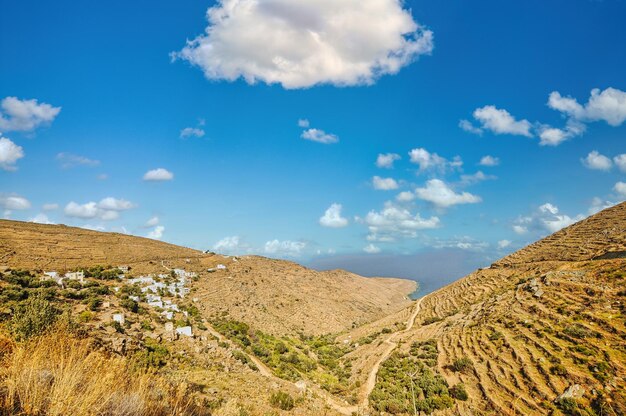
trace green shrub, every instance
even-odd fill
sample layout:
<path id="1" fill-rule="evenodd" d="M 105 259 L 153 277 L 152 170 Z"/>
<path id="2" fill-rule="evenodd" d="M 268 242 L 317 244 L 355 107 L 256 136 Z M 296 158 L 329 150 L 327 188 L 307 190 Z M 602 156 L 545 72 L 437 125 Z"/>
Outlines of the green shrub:
<path id="1" fill-rule="evenodd" d="M 120 300 L 120 306 L 121 306 L 130 311 L 130 312 L 137 313 L 139 309 L 139 306 L 137 302 L 132 299 L 128 298 L 127 298 Z"/>
<path id="2" fill-rule="evenodd" d="M 460 372 L 465 372 L 470 369 L 472 368 L 472 364 L 471 360 L 467 357 L 463 357 L 454 361 L 450 367 L 453 371 Z"/>
<path id="3" fill-rule="evenodd" d="M 91 321 L 93 319 L 94 315 L 91 311 L 86 310 L 79 313 L 77 318 L 79 322 L 84 323 Z"/>
<path id="4" fill-rule="evenodd" d="M 449 389 L 450 394 L 453 398 L 464 401 L 468 400 L 469 397 L 464 385 L 465 384 L 459 383 Z"/>
<path id="5" fill-rule="evenodd" d="M 270 397 L 270 404 L 273 406 L 285 411 L 291 410 L 295 406 L 295 402 L 292 396 L 287 393 L 282 391 L 274 392 Z"/>
<path id="6" fill-rule="evenodd" d="M 37 335 L 41 335 L 51 327 L 55 322 L 60 311 L 49 301 L 40 295 L 30 297 L 16 306 L 10 322 L 10 329 L 17 340 L 25 340 Z"/>

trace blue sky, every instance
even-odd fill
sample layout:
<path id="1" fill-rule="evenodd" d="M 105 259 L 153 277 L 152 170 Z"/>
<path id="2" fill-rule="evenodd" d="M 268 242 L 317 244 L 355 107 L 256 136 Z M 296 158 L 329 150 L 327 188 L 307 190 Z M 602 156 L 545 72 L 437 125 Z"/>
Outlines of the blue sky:
<path id="1" fill-rule="evenodd" d="M 5 218 L 59 223 L 132 233 L 197 248 L 289 258 L 320 267 L 349 267 L 378 258 L 389 265 L 402 256 L 392 274 L 419 278 L 419 261 L 445 253 L 467 260 L 452 274 L 486 263 L 603 207 L 626 199 L 626 111 L 626 1 L 590 1 L 408 1 L 401 4 L 394 0 L 342 1 L 307 0 L 294 5 L 284 0 L 227 0 L 216 2 L 114 1 L 52 2 L 0 0 L 0 133 L 0 208 Z M 398 154 L 385 168 L 375 165 L 380 155 Z M 206 11 L 213 6 L 213 22 L 207 23 Z"/>

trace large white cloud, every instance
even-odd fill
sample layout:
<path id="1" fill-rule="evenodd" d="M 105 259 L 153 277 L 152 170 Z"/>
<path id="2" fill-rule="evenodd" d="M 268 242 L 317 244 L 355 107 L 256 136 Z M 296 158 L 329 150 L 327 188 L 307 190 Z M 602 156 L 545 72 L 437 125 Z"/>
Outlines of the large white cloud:
<path id="1" fill-rule="evenodd" d="M 399 186 L 396 180 L 392 178 L 383 178 L 375 175 L 372 179 L 372 185 L 375 190 L 393 190 L 398 189 Z"/>
<path id="2" fill-rule="evenodd" d="M 50 124 L 61 111 L 61 107 L 55 107 L 46 103 L 38 103 L 37 99 L 21 100 L 15 97 L 5 97 L 0 104 L 0 131 L 31 131 L 42 125 Z"/>
<path id="3" fill-rule="evenodd" d="M 381 75 L 394 74 L 421 55 L 430 53 L 433 48 L 433 33 L 423 28 L 414 21 L 409 10 L 403 9 L 401 0 L 221 0 L 207 11 L 208 26 L 203 34 L 192 40 L 179 52 L 172 55 L 176 58 L 182 58 L 201 68 L 207 78 L 233 81 L 240 78 L 251 84 L 260 81 L 270 84 L 279 83 L 285 88 L 307 88 L 321 83 L 342 86 L 373 84 Z"/>
<path id="4" fill-rule="evenodd" d="M 107 197 L 97 203 L 93 201 L 82 204 L 77 203 L 73 201 L 69 202 L 64 209 L 65 216 L 86 219 L 98 218 L 102 220 L 109 221 L 119 219 L 121 211 L 129 210 L 137 206 L 133 203 L 123 199 L 119 199 L 111 197 Z"/>
<path id="5" fill-rule="evenodd" d="M 410 151 L 409 155 L 411 163 L 418 164 L 420 172 L 432 170 L 437 171 L 442 173 L 448 170 L 450 170 L 459 168 L 464 164 L 459 156 L 455 156 L 452 161 L 450 161 L 440 156 L 436 153 L 432 153 L 423 148 L 415 148 Z"/>
<path id="6" fill-rule="evenodd" d="M 341 216 L 342 204 L 333 203 L 325 212 L 323 216 L 319 220 L 319 224 L 325 227 L 334 228 L 339 228 L 344 227 L 348 225 L 348 219 Z"/>
<path id="7" fill-rule="evenodd" d="M 615 184 L 614 189 L 620 196 L 621 197 L 626 198 L 626 182 L 622 182 L 620 181 Z"/>
<path id="8" fill-rule="evenodd" d="M 399 238 L 413 238 L 417 236 L 417 231 L 421 230 L 437 228 L 440 223 L 439 218 L 435 216 L 428 218 L 422 218 L 419 213 L 413 214 L 407 209 L 399 207 L 388 201 L 381 211 L 371 211 L 363 218 L 357 218 L 358 221 L 367 225 L 369 231 L 368 240 L 373 241 L 381 241 L 385 242 L 394 241 Z"/>
<path id="9" fill-rule="evenodd" d="M 24 152 L 22 147 L 16 144 L 9 139 L 4 137 L 0 137 L 0 169 L 8 171 L 14 171 L 18 168 L 15 165 L 18 160 L 24 157 Z"/>
<path id="10" fill-rule="evenodd" d="M 611 169 L 613 164 L 610 158 L 601 154 L 597 151 L 593 150 L 585 158 L 581 159 L 581 161 L 585 167 L 594 170 L 600 170 L 607 171 Z"/>
<path id="11" fill-rule="evenodd" d="M 416 196 L 421 199 L 430 202 L 440 208 L 446 208 L 454 205 L 463 204 L 471 204 L 480 202 L 483 200 L 478 196 L 467 192 L 457 193 L 443 181 L 439 179 L 432 179 L 427 182 L 425 187 L 415 189 Z"/>
<path id="12" fill-rule="evenodd" d="M 590 97 L 587 103 L 583 105 L 579 104 L 577 100 L 571 97 L 563 97 L 559 92 L 555 91 L 550 94 L 548 102 L 549 107 L 559 111 L 573 118 L 583 122 L 604 121 L 612 126 L 620 126 L 626 119 L 626 92 L 610 87 L 602 91 L 598 88 L 591 90 Z"/>
<path id="13" fill-rule="evenodd" d="M 168 181 L 174 179 L 174 174 L 166 169 L 162 168 L 158 168 L 156 169 L 150 170 L 145 173 L 143 177 L 143 181 L 157 181 L 155 182 L 164 181 Z"/>

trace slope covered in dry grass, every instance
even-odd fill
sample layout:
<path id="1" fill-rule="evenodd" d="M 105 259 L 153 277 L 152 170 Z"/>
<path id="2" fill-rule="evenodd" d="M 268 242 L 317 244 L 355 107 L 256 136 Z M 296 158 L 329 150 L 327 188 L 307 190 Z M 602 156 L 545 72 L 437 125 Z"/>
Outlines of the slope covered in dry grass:
<path id="1" fill-rule="evenodd" d="M 430 361 L 433 370 L 444 377 L 449 387 L 462 383 L 468 394 L 468 400 L 455 402 L 453 406 L 439 412 L 449 414 L 540 415 L 549 414 L 580 415 L 622 415 L 626 413 L 626 261 L 626 203 L 622 203 L 533 244 L 426 297 L 417 319 L 422 322 L 406 335 L 398 354 L 409 354 L 411 344 L 433 340 L 437 348 Z M 388 396 L 377 402 L 380 407 L 390 406 L 393 414 L 412 414 L 410 399 Z M 562 396 L 571 387 L 574 394 Z"/>

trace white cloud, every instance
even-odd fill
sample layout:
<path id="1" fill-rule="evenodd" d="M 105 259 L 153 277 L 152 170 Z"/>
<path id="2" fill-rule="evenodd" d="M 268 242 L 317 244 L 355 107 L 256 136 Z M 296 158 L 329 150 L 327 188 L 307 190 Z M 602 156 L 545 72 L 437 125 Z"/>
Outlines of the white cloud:
<path id="1" fill-rule="evenodd" d="M 490 167 L 497 166 L 501 163 L 500 162 L 499 158 L 491 156 L 492 155 L 487 155 L 482 157 L 478 165 Z"/>
<path id="2" fill-rule="evenodd" d="M 545 203 L 539 207 L 529 215 L 519 217 L 514 221 L 513 230 L 519 234 L 524 234 L 532 230 L 553 233 L 563 228 L 583 219 L 585 217 L 580 214 L 574 217 L 569 216 L 561 213 L 558 207 L 550 203 Z"/>
<path id="3" fill-rule="evenodd" d="M 239 236 L 229 236 L 222 239 L 213 245 L 213 250 L 220 253 L 229 254 L 238 254 L 248 249 L 248 246 L 242 242 Z"/>
<path id="4" fill-rule="evenodd" d="M 430 202 L 440 208 L 445 208 L 459 204 L 467 204 L 478 203 L 482 201 L 480 197 L 467 192 L 457 193 L 452 190 L 446 183 L 438 179 L 431 179 L 426 183 L 426 187 L 418 188 L 415 191 L 416 196 L 421 199 Z"/>
<path id="5" fill-rule="evenodd" d="M 315 0 L 274 0 L 268 1 L 246 0 L 221 0 L 207 11 L 208 26 L 203 34 L 192 40 L 179 52 L 172 54 L 173 58 L 181 58 L 201 68 L 208 79 L 221 79 L 231 81 L 241 78 L 251 84 L 261 81 L 270 84 L 279 83 L 285 88 L 305 88 L 320 84 L 343 86 L 372 84 L 381 76 L 395 73 L 421 55 L 430 53 L 433 48 L 433 32 L 424 29 L 414 21 L 409 10 L 404 10 L 399 0 L 347 0 L 337 1 Z"/>
<path id="6" fill-rule="evenodd" d="M 622 182 L 620 181 L 616 183 L 613 189 L 622 197 L 626 198 L 626 182 Z"/>
<path id="7" fill-rule="evenodd" d="M 314 128 L 311 128 L 306 130 L 301 134 L 301 138 L 307 140 L 325 144 L 331 144 L 336 143 L 340 140 L 337 135 L 327 133 L 323 130 L 318 129 Z"/>
<path id="8" fill-rule="evenodd" d="M 29 219 L 28 222 L 30 222 L 42 224 L 56 224 L 53 222 L 51 222 L 47 215 L 42 213 L 38 213 L 35 217 Z"/>
<path id="9" fill-rule="evenodd" d="M 372 185 L 374 189 L 379 190 L 393 190 L 398 189 L 399 186 L 395 179 L 391 178 L 383 178 L 375 175 L 372 179 Z"/>
<path id="10" fill-rule="evenodd" d="M 571 97 L 563 97 L 559 92 L 555 91 L 550 94 L 548 102 L 548 106 L 567 115 L 572 118 L 583 122 L 604 121 L 612 126 L 620 126 L 626 119 L 626 92 L 610 87 L 602 91 L 596 88 L 592 90 L 588 102 L 584 105 L 579 104 L 577 100 Z"/>
<path id="11" fill-rule="evenodd" d="M 498 241 L 497 245 L 499 249 L 504 249 L 508 247 L 513 243 L 509 240 L 503 239 L 505 240 L 502 240 Z"/>
<path id="12" fill-rule="evenodd" d="M 40 126 L 51 123 L 61 111 L 61 107 L 54 107 L 49 104 L 43 103 L 39 104 L 36 99 L 25 100 L 21 100 L 15 97 L 5 97 L 0 104 L 1 109 L 0 114 L 0 131 L 31 131 Z"/>
<path id="13" fill-rule="evenodd" d="M 274 239 L 276 240 L 267 241 L 264 246 L 264 251 L 266 254 L 283 256 L 288 257 L 297 257 L 301 255 L 302 251 L 306 246 L 306 243 L 302 242 L 285 240 L 286 241 L 281 241 Z"/>
<path id="14" fill-rule="evenodd" d="M 77 166 L 88 166 L 92 167 L 100 165 L 100 161 L 92 159 L 82 156 L 64 152 L 62 152 L 57 154 L 56 158 L 64 169 L 71 168 Z"/>
<path id="15" fill-rule="evenodd" d="M 563 142 L 573 137 L 582 135 L 586 129 L 585 125 L 575 120 L 568 120 L 564 129 L 557 128 L 543 124 L 538 124 L 537 130 L 540 140 L 540 146 L 557 146 Z"/>
<path id="16" fill-rule="evenodd" d="M 585 158 L 581 159 L 582 164 L 589 169 L 598 170 L 609 171 L 612 167 L 612 163 L 611 159 L 605 156 L 594 150 L 588 154 Z"/>
<path id="17" fill-rule="evenodd" d="M 0 137 L 0 169 L 8 171 L 13 171 L 17 170 L 16 163 L 18 160 L 24 157 L 24 152 L 22 147 L 16 144 L 9 139 L 5 137 Z"/>
<path id="18" fill-rule="evenodd" d="M 483 171 L 479 171 L 473 174 L 467 174 L 461 175 L 461 179 L 460 184 L 465 186 L 470 185 L 481 182 L 487 180 L 494 180 L 498 178 L 493 175 L 487 175 L 482 172 Z"/>
<path id="19" fill-rule="evenodd" d="M 368 241 L 393 241 L 399 238 L 413 238 L 417 236 L 417 231 L 421 230 L 437 228 L 440 222 L 438 217 L 433 217 L 426 219 L 421 217 L 419 213 L 413 214 L 408 210 L 397 206 L 388 201 L 382 211 L 370 211 L 363 219 L 357 218 L 358 221 L 367 225 L 369 232 Z"/>
<path id="20" fill-rule="evenodd" d="M 72 201 L 65 206 L 64 212 L 67 216 L 88 219 L 97 217 L 99 212 L 96 202 L 90 202 L 83 204 L 79 204 L 73 201 Z"/>
<path id="21" fill-rule="evenodd" d="M 55 210 L 59 208 L 59 205 L 55 203 L 47 203 L 43 205 L 42 208 L 45 211 L 50 211 Z"/>
<path id="22" fill-rule="evenodd" d="M 64 209 L 65 216 L 86 219 L 98 218 L 107 221 L 118 219 L 121 211 L 129 210 L 137 206 L 128 200 L 118 199 L 112 197 L 108 197 L 103 199 L 98 203 L 92 201 L 84 204 L 79 204 L 73 201 L 69 202 Z"/>
<path id="23" fill-rule="evenodd" d="M 404 191 L 400 193 L 396 196 L 396 200 L 400 202 L 408 202 L 412 201 L 416 198 L 414 193 L 410 191 Z"/>
<path id="24" fill-rule="evenodd" d="M 165 228 L 164 226 L 160 225 L 156 226 L 155 226 L 153 230 L 152 230 L 148 233 L 147 238 L 154 239 L 158 240 L 162 238 Z"/>
<path id="25" fill-rule="evenodd" d="M 137 206 L 129 201 L 122 199 L 117 199 L 112 197 L 108 197 L 103 199 L 99 202 L 98 207 L 105 210 L 110 210 L 119 211 L 128 210 Z"/>
<path id="26" fill-rule="evenodd" d="M 185 127 L 187 128 L 182 129 L 179 136 L 180 138 L 184 138 L 193 137 L 200 138 L 204 136 L 205 135 L 205 131 L 203 129 L 190 127 Z"/>
<path id="27" fill-rule="evenodd" d="M 27 210 L 31 208 L 31 203 L 25 198 L 18 195 L 12 195 L 0 194 L 0 206 L 6 210 Z"/>
<path id="28" fill-rule="evenodd" d="M 621 154 L 619 155 L 614 157 L 613 160 L 615 164 L 621 171 L 626 173 L 626 154 Z"/>
<path id="29" fill-rule="evenodd" d="M 79 225 L 79 228 L 81 228 L 94 231 L 98 231 L 102 232 L 106 231 L 106 228 L 105 227 L 101 225 L 85 224 L 83 225 Z"/>
<path id="30" fill-rule="evenodd" d="M 308 119 L 299 119 L 297 124 L 298 124 L 299 127 L 304 128 L 308 128 L 310 125 L 310 123 Z"/>
<path id="31" fill-rule="evenodd" d="M 371 243 L 370 244 L 363 248 L 363 251 L 369 254 L 376 254 L 381 252 L 381 248 Z"/>
<path id="32" fill-rule="evenodd" d="M 459 121 L 459 127 L 463 130 L 470 133 L 478 135 L 482 135 L 483 133 L 483 129 L 479 127 L 474 126 L 469 120 L 463 119 Z"/>
<path id="33" fill-rule="evenodd" d="M 159 224 L 160 220 L 158 216 L 153 216 L 146 222 L 144 226 L 147 227 L 153 227 Z"/>
<path id="34" fill-rule="evenodd" d="M 339 228 L 344 227 L 348 225 L 348 220 L 341 216 L 342 204 L 333 203 L 325 212 L 323 216 L 319 220 L 319 224 L 325 227 L 335 228 Z"/>
<path id="35" fill-rule="evenodd" d="M 532 137 L 530 130 L 532 126 L 528 120 L 516 120 L 506 109 L 499 109 L 492 105 L 488 105 L 481 108 L 477 108 L 473 113 L 474 118 L 481 123 L 482 129 L 486 129 L 491 131 L 495 134 L 505 134 L 520 135 L 528 137 Z"/>
<path id="36" fill-rule="evenodd" d="M 171 172 L 163 168 L 159 168 L 150 170 L 144 174 L 143 179 L 145 181 L 168 181 L 174 179 L 174 174 Z"/>
<path id="37" fill-rule="evenodd" d="M 444 240 L 437 240 L 431 245 L 435 248 L 455 248 L 463 250 L 472 251 L 482 251 L 490 245 L 485 242 L 476 240 L 468 236 L 463 236 L 461 237 L 454 237 L 450 239 Z"/>
<path id="38" fill-rule="evenodd" d="M 588 211 L 589 215 L 592 215 L 597 213 L 607 208 L 614 206 L 617 203 L 613 202 L 604 200 L 598 197 L 594 197 L 592 200 L 590 207 Z"/>
<path id="39" fill-rule="evenodd" d="M 409 153 L 411 163 L 419 165 L 419 171 L 422 172 L 432 170 L 440 172 L 456 169 L 461 167 L 463 163 L 459 156 L 455 156 L 451 162 L 435 153 L 432 153 L 423 148 L 414 148 Z"/>
<path id="40" fill-rule="evenodd" d="M 515 233 L 520 234 L 520 235 L 525 234 L 528 232 L 528 228 L 526 226 L 518 225 L 520 224 L 516 224 L 512 226 L 512 227 Z"/>
<path id="41" fill-rule="evenodd" d="M 393 153 L 389 153 L 385 154 L 378 154 L 376 162 L 376 166 L 380 168 L 386 168 L 388 169 L 393 168 L 393 165 L 396 160 L 400 160 L 401 156 L 397 154 Z"/>

